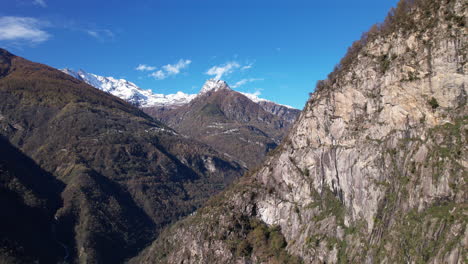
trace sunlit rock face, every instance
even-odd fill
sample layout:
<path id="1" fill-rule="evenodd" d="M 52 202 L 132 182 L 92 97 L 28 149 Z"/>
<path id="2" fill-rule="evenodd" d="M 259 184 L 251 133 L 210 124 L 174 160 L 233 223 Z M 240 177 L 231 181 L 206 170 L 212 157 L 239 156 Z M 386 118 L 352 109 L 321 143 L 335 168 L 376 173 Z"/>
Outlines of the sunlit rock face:
<path id="1" fill-rule="evenodd" d="M 403 263 L 407 262 L 444 263 L 464 263 L 468 240 L 466 229 L 466 171 L 467 167 L 466 138 L 468 125 L 466 120 L 467 66 L 466 2 L 460 0 L 444 1 L 402 1 L 394 12 L 380 28 L 372 28 L 350 51 L 327 80 L 320 82 L 291 131 L 278 148 L 254 173 L 247 175 L 236 185 L 196 214 L 182 221 L 166 232 L 135 259 L 144 263 L 168 262 L 173 263 L 252 263 L 324 263 Z M 279 229 L 282 237 L 276 236 Z"/>

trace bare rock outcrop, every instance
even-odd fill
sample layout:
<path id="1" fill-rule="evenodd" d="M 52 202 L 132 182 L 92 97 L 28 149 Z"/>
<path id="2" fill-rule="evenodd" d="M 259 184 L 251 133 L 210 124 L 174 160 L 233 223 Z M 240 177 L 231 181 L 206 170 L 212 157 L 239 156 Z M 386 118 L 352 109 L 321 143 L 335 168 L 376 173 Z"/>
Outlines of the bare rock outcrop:
<path id="1" fill-rule="evenodd" d="M 400 2 L 382 25 L 374 27 L 349 49 L 348 54 L 326 80 L 320 82 L 288 136 L 256 172 L 246 176 L 237 184 L 192 216 L 168 229 L 149 247 L 133 260 L 144 263 L 322 263 L 462 263 L 467 259 L 468 236 L 466 232 L 467 222 L 467 155 L 466 62 L 467 57 L 466 2 L 459 0 L 443 1 L 420 0 Z"/>

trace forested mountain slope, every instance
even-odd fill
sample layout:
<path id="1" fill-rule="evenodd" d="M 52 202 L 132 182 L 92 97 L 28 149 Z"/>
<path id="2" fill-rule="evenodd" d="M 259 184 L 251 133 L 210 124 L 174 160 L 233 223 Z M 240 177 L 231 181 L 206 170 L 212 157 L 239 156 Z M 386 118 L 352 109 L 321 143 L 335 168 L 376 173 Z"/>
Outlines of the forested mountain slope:
<path id="1" fill-rule="evenodd" d="M 145 112 L 183 134 L 204 142 L 225 155 L 233 158 L 246 167 L 252 169 L 261 164 L 268 152 L 276 147 L 286 135 L 300 111 L 292 108 L 283 107 L 268 101 L 255 102 L 246 96 L 231 89 L 225 81 L 211 79 L 207 81 L 198 95 L 187 104 L 171 107 L 157 107 L 143 108 Z M 265 110 L 261 103 L 268 103 L 269 111 Z"/>
<path id="2" fill-rule="evenodd" d="M 98 90 L 66 74 L 47 66 L 31 62 L 0 49 L 0 117 L 1 155 L 6 158 L 0 165 L 2 195 L 8 200 L 2 201 L 2 218 L 0 222 L 1 239 L 0 261 L 30 263 L 37 259 L 49 264 L 54 259 L 85 263 L 118 263 L 134 255 L 149 242 L 156 238 L 162 227 L 192 212 L 210 197 L 243 173 L 242 167 L 206 145 L 180 135 L 123 100 Z M 30 221 L 36 222 L 30 226 Z"/>

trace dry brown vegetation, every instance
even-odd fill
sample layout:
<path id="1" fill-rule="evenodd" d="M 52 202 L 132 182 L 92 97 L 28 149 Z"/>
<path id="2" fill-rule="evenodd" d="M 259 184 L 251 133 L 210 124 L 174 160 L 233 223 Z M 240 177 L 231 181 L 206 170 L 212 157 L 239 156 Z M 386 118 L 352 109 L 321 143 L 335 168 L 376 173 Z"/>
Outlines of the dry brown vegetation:
<path id="1" fill-rule="evenodd" d="M 242 173 L 242 168 L 206 145 L 178 135 L 171 129 L 156 121 L 142 111 L 119 99 L 96 89 L 50 67 L 25 60 L 0 49 L 0 133 L 4 137 L 42 169 L 63 184 L 63 190 L 51 191 L 49 199 L 59 196 L 63 207 L 50 209 L 58 221 L 56 225 L 58 240 L 69 248 L 69 260 L 77 260 L 79 249 L 87 253 L 81 256 L 80 261 L 118 263 L 135 254 L 155 237 L 162 227 L 192 212 Z M 216 171 L 209 171 L 204 163 L 209 159 L 215 165 Z M 26 189 L 18 189 L 20 195 L 30 191 Z M 53 259 L 63 257 L 62 249 Z M 44 177 L 33 172 L 29 177 Z M 15 221 L 15 216 L 8 216 L 9 221 Z"/>
<path id="2" fill-rule="evenodd" d="M 327 79 L 318 81 L 315 90 L 318 91 L 332 86 L 339 78 L 342 73 L 347 73 L 350 67 L 361 52 L 362 48 L 368 43 L 380 38 L 384 38 L 391 34 L 400 33 L 404 34 L 413 30 L 416 25 L 421 32 L 437 23 L 438 15 L 438 11 L 440 7 L 441 1 L 413 0 L 400 0 L 396 7 L 390 10 L 384 22 L 373 25 L 367 32 L 363 33 L 360 39 L 354 42 L 348 49 L 344 56 L 327 77 Z M 459 17 L 451 16 L 447 18 L 459 26 L 465 26 L 465 18 Z M 415 19 L 417 19 L 416 12 L 418 13 L 418 16 L 425 16 L 424 23 L 416 23 Z M 448 3 L 454 2 L 451 0 L 442 0 Z M 385 64 L 384 66 L 381 73 L 385 73 Z M 380 58 L 384 64 L 386 58 Z"/>

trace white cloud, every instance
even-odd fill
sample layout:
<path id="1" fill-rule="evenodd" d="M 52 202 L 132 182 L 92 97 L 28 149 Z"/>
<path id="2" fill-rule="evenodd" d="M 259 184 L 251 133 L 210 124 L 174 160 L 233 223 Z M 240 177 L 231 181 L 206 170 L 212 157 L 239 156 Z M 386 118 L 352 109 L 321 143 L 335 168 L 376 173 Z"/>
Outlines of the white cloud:
<path id="1" fill-rule="evenodd" d="M 170 76 L 174 76 L 180 73 L 182 69 L 186 68 L 190 65 L 192 61 L 188 60 L 181 59 L 175 64 L 168 64 L 161 67 L 162 69 L 159 70 L 150 74 L 150 76 L 151 76 L 159 80 L 161 80 L 165 79 Z"/>
<path id="2" fill-rule="evenodd" d="M 214 79 L 220 80 L 223 75 L 227 75 L 231 73 L 236 69 L 240 67 L 240 65 L 236 62 L 230 62 L 223 65 L 218 66 L 214 66 L 207 71 L 206 74 L 209 75 L 215 75 Z"/>
<path id="3" fill-rule="evenodd" d="M 259 97 L 261 94 L 261 89 L 257 88 L 259 89 L 254 90 L 256 91 L 252 93 L 244 92 L 242 92 L 240 93 L 244 95 L 253 101 L 255 102 L 266 101 L 266 100 Z"/>
<path id="4" fill-rule="evenodd" d="M 259 97 L 261 95 L 261 91 L 260 90 L 256 90 L 254 93 L 244 93 L 242 94 L 247 94 L 252 96 Z"/>
<path id="5" fill-rule="evenodd" d="M 84 30 L 87 34 L 97 39 L 102 41 L 108 39 L 113 39 L 115 35 L 114 34 L 113 32 L 107 29 L 86 29 L 88 30 Z"/>
<path id="6" fill-rule="evenodd" d="M 110 40 L 114 39 L 115 35 L 110 29 L 97 29 L 80 27 L 71 22 L 64 21 L 51 23 L 49 22 L 30 17 L 0 16 L 0 41 L 8 41 L 15 45 L 22 44 L 37 44 L 48 40 L 52 36 L 43 28 L 62 28 L 67 30 L 83 32 L 96 39 L 102 41 Z M 33 2 L 38 5 L 46 7 L 46 3 L 42 0 L 37 0 Z"/>
<path id="7" fill-rule="evenodd" d="M 87 33 L 92 36 L 96 38 L 100 37 L 99 36 L 99 35 L 96 31 L 90 30 L 86 30 L 86 34 Z"/>
<path id="8" fill-rule="evenodd" d="M 264 80 L 260 78 L 249 78 L 247 79 L 243 79 L 237 82 L 232 86 L 230 87 L 235 88 L 237 88 L 248 83 L 258 81 Z"/>
<path id="9" fill-rule="evenodd" d="M 241 68 L 242 71 L 252 68 L 253 64 L 249 64 L 247 65 L 246 65 L 242 67 Z"/>
<path id="10" fill-rule="evenodd" d="M 165 74 L 162 70 L 158 70 L 158 71 L 152 73 L 149 75 L 159 80 L 163 80 L 163 79 L 167 78 L 167 74 Z"/>
<path id="11" fill-rule="evenodd" d="M 147 65 L 145 64 L 139 64 L 135 69 L 139 71 L 152 71 L 156 69 L 156 67 Z"/>
<path id="12" fill-rule="evenodd" d="M 168 64 L 162 67 L 167 73 L 169 75 L 176 75 L 180 73 L 180 70 L 186 68 L 190 63 L 191 65 L 191 60 L 184 60 L 180 59 L 175 65 Z"/>
<path id="13" fill-rule="evenodd" d="M 40 29 L 48 24 L 35 18 L 26 17 L 22 17 L 6 16 L 4 17 L 0 17 L 0 40 L 9 41 L 28 41 L 32 43 L 40 43 L 45 41 L 50 38 L 50 34 Z"/>
<path id="14" fill-rule="evenodd" d="M 44 0 L 33 0 L 33 4 L 46 8 L 44 7 L 47 7 L 47 5 Z"/>

